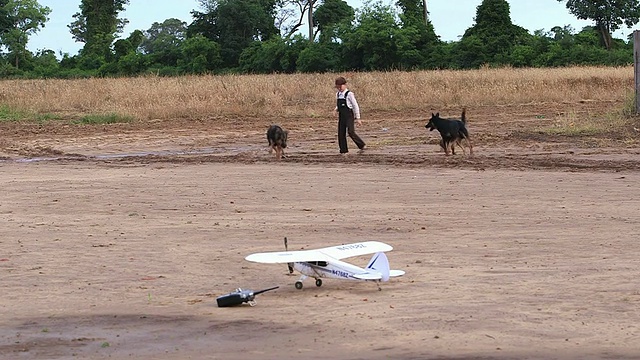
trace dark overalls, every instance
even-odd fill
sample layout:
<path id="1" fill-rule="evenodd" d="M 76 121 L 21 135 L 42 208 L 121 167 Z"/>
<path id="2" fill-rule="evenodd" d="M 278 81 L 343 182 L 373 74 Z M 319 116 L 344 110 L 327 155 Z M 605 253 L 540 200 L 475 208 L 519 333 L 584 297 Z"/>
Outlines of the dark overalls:
<path id="1" fill-rule="evenodd" d="M 340 151 L 340 153 L 347 153 L 348 149 L 346 135 L 348 134 L 351 139 L 352 139 L 359 149 L 363 149 L 365 145 L 364 141 L 355 133 L 353 109 L 348 108 L 346 99 L 349 91 L 346 91 L 344 95 L 344 99 L 337 98 L 337 108 L 339 113 L 338 130 L 338 140 Z"/>

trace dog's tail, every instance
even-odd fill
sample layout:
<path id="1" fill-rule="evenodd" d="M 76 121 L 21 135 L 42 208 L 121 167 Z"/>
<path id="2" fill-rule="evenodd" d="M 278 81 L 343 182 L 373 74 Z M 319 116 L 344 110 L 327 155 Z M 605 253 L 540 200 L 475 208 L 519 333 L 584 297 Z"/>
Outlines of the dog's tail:
<path id="1" fill-rule="evenodd" d="M 464 108 L 463 109 L 461 117 L 461 121 L 466 125 L 466 107 Z"/>

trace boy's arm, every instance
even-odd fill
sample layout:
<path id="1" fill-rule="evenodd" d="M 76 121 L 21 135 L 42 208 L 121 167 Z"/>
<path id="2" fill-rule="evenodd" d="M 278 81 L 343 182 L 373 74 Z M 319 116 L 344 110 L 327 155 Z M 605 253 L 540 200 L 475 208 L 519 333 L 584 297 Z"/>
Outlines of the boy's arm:
<path id="1" fill-rule="evenodd" d="M 359 106 L 353 93 L 351 92 L 349 92 L 348 97 L 350 102 L 352 106 L 352 109 L 354 114 L 354 118 L 358 120 L 360 119 L 360 111 Z"/>

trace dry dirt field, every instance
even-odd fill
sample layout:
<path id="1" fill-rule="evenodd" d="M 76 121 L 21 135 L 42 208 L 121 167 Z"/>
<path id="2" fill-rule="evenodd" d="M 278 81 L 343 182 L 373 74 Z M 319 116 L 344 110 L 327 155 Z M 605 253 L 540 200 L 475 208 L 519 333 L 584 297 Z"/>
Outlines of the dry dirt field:
<path id="1" fill-rule="evenodd" d="M 468 108 L 476 155 L 446 157 L 438 149 L 438 135 L 425 130 L 426 114 L 379 113 L 368 116 L 357 132 L 369 143 L 367 153 L 338 156 L 334 119 L 293 119 L 282 123 L 291 132 L 287 158 L 278 163 L 268 151 L 264 134 L 272 119 L 219 119 L 134 122 L 130 124 L 84 126 L 53 122 L 48 124 L 0 123 L 0 218 L 4 224 L 0 244 L 0 359 L 252 359 L 640 359 L 640 292 L 638 256 L 640 252 L 640 149 L 633 139 L 604 135 L 581 137 L 553 136 L 535 130 L 550 125 L 565 113 L 598 118 L 621 104 L 618 103 L 543 104 L 498 108 Z M 292 249 L 306 249 L 367 240 L 385 241 L 395 248 L 387 254 L 393 268 L 405 270 L 406 275 L 383 284 L 380 292 L 373 283 L 326 280 L 319 289 L 308 279 L 302 291 L 294 288 L 295 277 L 287 275 L 286 266 L 249 263 L 243 258 L 253 252 L 282 250 L 285 235 Z M 256 289 L 280 285 L 279 289 L 258 296 L 255 307 L 217 308 L 216 297 L 240 287 Z M 369 258 L 352 258 L 353 263 L 364 266 Z M 460 109 L 448 109 L 441 115 L 456 116 Z"/>

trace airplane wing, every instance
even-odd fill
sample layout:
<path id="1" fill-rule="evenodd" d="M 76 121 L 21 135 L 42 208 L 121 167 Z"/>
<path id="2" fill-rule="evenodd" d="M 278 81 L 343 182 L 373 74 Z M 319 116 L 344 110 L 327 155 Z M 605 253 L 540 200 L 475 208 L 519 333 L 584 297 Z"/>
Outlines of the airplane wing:
<path id="1" fill-rule="evenodd" d="M 384 243 L 376 241 L 368 241 L 366 242 L 354 243 L 329 247 L 318 249 L 316 251 L 335 259 L 339 259 L 381 252 L 391 251 L 393 247 Z"/>
<path id="2" fill-rule="evenodd" d="M 303 250 L 301 251 L 291 251 L 275 252 L 257 253 L 249 255 L 245 259 L 249 261 L 261 263 L 283 263 L 298 262 L 321 261 L 328 261 L 335 260 L 317 250 Z"/>
<path id="3" fill-rule="evenodd" d="M 389 251 L 393 249 L 390 245 L 376 241 L 369 241 L 365 242 L 355 243 L 310 250 L 274 252 L 257 253 L 249 255 L 245 259 L 249 261 L 261 263 L 284 263 L 299 262 L 322 261 L 328 261 L 369 254 L 379 252 Z"/>

